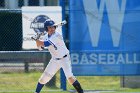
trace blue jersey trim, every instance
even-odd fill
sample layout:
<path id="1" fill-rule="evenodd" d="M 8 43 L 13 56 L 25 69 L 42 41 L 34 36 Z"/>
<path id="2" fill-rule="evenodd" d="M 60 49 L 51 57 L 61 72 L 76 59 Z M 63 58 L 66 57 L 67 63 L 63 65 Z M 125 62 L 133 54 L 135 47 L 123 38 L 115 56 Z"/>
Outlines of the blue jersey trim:
<path id="1" fill-rule="evenodd" d="M 51 45 L 51 43 L 47 41 L 44 41 L 44 46 L 46 47 L 50 45 Z"/>
<path id="2" fill-rule="evenodd" d="M 55 50 L 57 50 L 57 48 L 54 43 L 49 40 L 48 41 L 49 43 L 54 46 Z"/>

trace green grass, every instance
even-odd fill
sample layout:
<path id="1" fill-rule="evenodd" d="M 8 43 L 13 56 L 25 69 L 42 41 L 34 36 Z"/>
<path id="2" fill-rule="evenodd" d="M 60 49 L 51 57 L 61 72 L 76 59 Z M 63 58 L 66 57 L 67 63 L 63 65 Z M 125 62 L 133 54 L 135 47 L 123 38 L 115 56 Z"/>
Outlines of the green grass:
<path id="1" fill-rule="evenodd" d="M 41 72 L 32 72 L 28 73 L 1 73 L 0 76 L 0 91 L 4 91 L 0 93 L 9 93 L 13 91 L 15 93 L 33 93 L 33 90 L 34 92 L 38 80 L 41 75 Z M 77 77 L 82 86 L 85 90 L 115 90 L 118 92 L 108 92 L 111 93 L 116 93 L 131 92 L 139 92 L 140 90 L 140 89 L 121 88 L 120 85 L 120 77 L 114 76 L 115 77 L 103 76 L 88 76 L 90 77 L 83 76 L 79 76 L 81 77 Z M 56 85 L 55 87 L 44 87 L 42 91 L 44 92 L 41 93 L 46 93 L 45 91 L 47 91 L 47 93 L 68 93 L 70 92 L 60 90 L 59 86 L 60 88 L 59 74 L 57 74 Z M 67 89 L 69 90 L 74 89 L 72 85 L 67 84 Z M 103 93 L 108 93 L 106 92 L 100 92 Z M 54 90 L 58 90 L 57 92 Z M 53 91 L 50 91 L 51 90 Z"/>

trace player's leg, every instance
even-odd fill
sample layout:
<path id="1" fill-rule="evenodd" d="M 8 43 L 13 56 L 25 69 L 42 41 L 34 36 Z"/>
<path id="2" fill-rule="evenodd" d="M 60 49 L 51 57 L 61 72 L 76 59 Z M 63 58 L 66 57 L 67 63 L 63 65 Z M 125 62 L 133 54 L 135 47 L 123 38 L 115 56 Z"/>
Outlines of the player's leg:
<path id="1" fill-rule="evenodd" d="M 76 89 L 78 93 L 83 93 L 83 90 L 80 84 L 76 78 L 74 76 L 72 72 L 71 63 L 69 56 L 68 58 L 64 58 L 62 61 L 61 59 L 62 63 L 61 61 L 61 66 L 63 69 L 67 79 L 70 84 L 73 85 L 75 89 Z"/>
<path id="2" fill-rule="evenodd" d="M 83 90 L 80 84 L 77 79 L 73 76 L 72 77 L 68 77 L 68 79 L 69 83 L 73 85 L 73 86 L 77 91 L 79 93 L 83 93 Z"/>
<path id="3" fill-rule="evenodd" d="M 45 70 L 39 79 L 39 81 L 36 88 L 36 93 L 40 93 L 40 92 L 44 85 L 45 84 L 51 80 L 51 79 L 54 75 L 60 68 L 60 66 L 56 61 L 55 63 L 53 59 L 51 59 L 51 60 L 47 66 Z"/>

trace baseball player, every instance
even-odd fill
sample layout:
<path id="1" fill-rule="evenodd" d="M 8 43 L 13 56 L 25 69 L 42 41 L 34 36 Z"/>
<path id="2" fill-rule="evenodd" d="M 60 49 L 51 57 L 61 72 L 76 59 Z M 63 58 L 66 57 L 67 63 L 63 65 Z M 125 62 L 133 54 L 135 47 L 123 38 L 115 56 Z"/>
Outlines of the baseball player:
<path id="1" fill-rule="evenodd" d="M 45 84 L 50 81 L 50 80 L 56 73 L 60 68 L 62 68 L 69 83 L 72 84 L 78 93 L 83 93 L 83 89 L 82 89 L 80 84 L 76 79 L 72 72 L 71 63 L 69 52 L 69 51 L 66 47 L 65 43 L 64 43 L 62 35 L 61 35 L 56 31 L 55 31 L 57 26 L 56 26 L 54 21 L 50 19 L 49 19 L 44 22 L 45 31 L 48 33 L 45 35 L 45 39 L 44 41 L 38 40 L 36 40 L 37 47 L 41 47 L 40 46 L 44 47 L 48 47 L 48 51 L 49 51 L 52 57 L 49 63 L 45 69 L 43 73 L 39 79 L 36 89 L 35 93 L 40 93 L 40 92 L 44 85 Z"/>

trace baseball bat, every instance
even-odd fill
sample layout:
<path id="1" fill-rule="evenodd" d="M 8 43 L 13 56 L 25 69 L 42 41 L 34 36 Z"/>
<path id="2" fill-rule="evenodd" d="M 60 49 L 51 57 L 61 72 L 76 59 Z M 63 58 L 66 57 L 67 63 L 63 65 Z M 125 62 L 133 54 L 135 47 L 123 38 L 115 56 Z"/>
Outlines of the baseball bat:
<path id="1" fill-rule="evenodd" d="M 68 21 L 64 20 L 61 22 L 53 25 L 55 26 L 59 27 L 57 26 L 62 26 L 68 23 L 66 22 Z"/>

